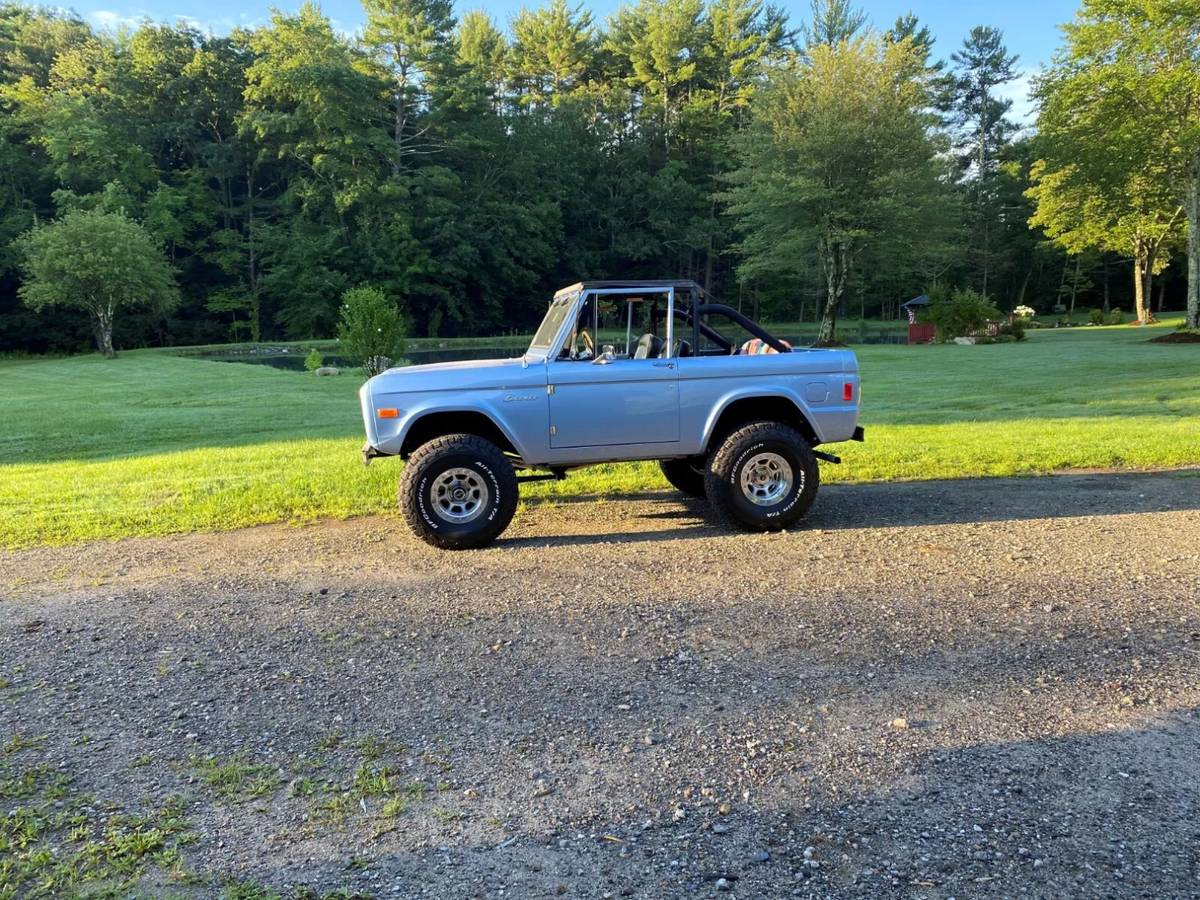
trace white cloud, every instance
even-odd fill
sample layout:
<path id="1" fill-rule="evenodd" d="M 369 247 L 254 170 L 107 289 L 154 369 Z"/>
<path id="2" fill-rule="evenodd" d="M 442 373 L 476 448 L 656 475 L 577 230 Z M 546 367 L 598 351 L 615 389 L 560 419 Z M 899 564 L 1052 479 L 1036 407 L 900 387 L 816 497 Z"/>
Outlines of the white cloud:
<path id="1" fill-rule="evenodd" d="M 125 15 L 109 10 L 96 10 L 89 13 L 87 17 L 97 28 L 108 30 L 117 30 L 122 28 L 133 29 L 139 28 L 145 18 L 143 14 L 133 15 Z"/>
<path id="2" fill-rule="evenodd" d="M 204 18 L 183 14 L 162 17 L 154 16 L 144 10 L 139 10 L 126 14 L 110 10 L 97 10 L 88 14 L 87 18 L 98 29 L 114 31 L 122 29 L 136 30 L 148 22 L 159 22 L 174 23 L 195 29 L 204 34 L 217 35 L 226 35 L 238 26 L 252 28 L 264 23 L 261 17 L 243 12 L 235 19 L 227 15 L 214 18 Z"/>

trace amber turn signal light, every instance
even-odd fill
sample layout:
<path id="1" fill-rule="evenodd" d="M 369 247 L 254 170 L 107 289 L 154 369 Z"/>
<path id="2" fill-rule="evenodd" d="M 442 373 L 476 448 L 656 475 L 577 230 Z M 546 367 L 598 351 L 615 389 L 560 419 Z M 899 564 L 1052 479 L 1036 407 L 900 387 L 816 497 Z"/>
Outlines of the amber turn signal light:
<path id="1" fill-rule="evenodd" d="M 394 408 L 379 408 L 377 411 L 377 416 L 382 419 L 393 419 L 398 417 L 399 413 L 398 409 Z"/>

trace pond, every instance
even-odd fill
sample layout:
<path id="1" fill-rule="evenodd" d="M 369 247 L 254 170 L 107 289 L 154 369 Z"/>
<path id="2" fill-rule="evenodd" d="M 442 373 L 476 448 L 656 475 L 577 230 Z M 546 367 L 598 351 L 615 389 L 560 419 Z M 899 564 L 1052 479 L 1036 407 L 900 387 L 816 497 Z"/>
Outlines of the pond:
<path id="1" fill-rule="evenodd" d="M 519 356 L 522 351 L 511 346 L 502 347 L 486 346 L 480 347 L 450 348 L 406 351 L 403 358 L 397 361 L 397 365 L 412 365 L 478 359 L 500 359 Z M 204 358 L 217 361 L 264 365 L 291 371 L 305 371 L 306 352 L 302 350 L 290 350 L 284 347 L 273 351 L 259 351 L 235 354 L 215 354 Z M 355 367 L 347 358 L 327 353 L 324 357 L 324 364 L 342 369 Z"/>
<path id="2" fill-rule="evenodd" d="M 414 350 L 407 351 L 397 365 L 418 365 L 432 363 L 480 359 L 503 359 L 519 356 L 524 349 L 511 344 Z M 209 360 L 271 366 L 275 368 L 298 372 L 306 370 L 304 363 L 307 352 L 301 349 L 280 347 L 262 349 L 234 354 L 214 354 L 203 357 Z M 842 335 L 842 340 L 850 345 L 863 344 L 904 344 L 908 340 L 904 332 L 878 330 L 866 333 L 855 331 Z M 809 347 L 816 339 L 816 333 L 797 336 L 786 334 L 785 339 L 795 347 Z M 323 364 L 343 369 L 354 367 L 349 360 L 335 354 L 326 354 Z"/>

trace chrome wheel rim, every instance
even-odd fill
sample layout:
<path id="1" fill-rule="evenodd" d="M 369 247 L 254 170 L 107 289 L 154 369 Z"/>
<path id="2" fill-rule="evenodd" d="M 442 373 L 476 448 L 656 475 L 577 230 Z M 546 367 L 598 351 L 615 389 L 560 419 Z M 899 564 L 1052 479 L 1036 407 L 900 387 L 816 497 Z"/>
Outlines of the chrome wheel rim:
<path id="1" fill-rule="evenodd" d="M 464 524 L 474 520 L 483 513 L 488 504 L 490 493 L 483 477 L 477 472 L 469 468 L 457 467 L 442 472 L 434 479 L 430 489 L 430 501 L 440 518 L 454 524 Z"/>
<path id="2" fill-rule="evenodd" d="M 754 455 L 743 467 L 740 478 L 740 485 L 746 499 L 758 506 L 770 506 L 780 501 L 791 490 L 793 483 L 793 471 L 787 460 L 779 454 L 767 452 Z"/>

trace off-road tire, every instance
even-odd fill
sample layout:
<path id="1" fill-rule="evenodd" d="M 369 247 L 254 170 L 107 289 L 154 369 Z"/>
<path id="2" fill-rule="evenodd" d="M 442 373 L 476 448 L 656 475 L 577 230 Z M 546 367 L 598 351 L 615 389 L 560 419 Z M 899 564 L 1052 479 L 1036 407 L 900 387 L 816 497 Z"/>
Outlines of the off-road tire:
<path id="1" fill-rule="evenodd" d="M 437 438 L 421 446 L 409 456 L 400 481 L 398 495 L 400 508 L 410 529 L 426 543 L 442 549 L 457 550 L 479 548 L 491 543 L 511 522 L 518 502 L 518 485 L 512 464 L 496 445 L 481 437 L 468 434 L 452 434 Z M 486 490 L 487 496 L 478 513 L 469 521 L 458 523 L 441 514 L 431 499 L 431 490 L 439 477 L 455 469 L 467 470 L 475 475 Z"/>
<path id="2" fill-rule="evenodd" d="M 706 496 L 705 485 L 705 464 L 702 457 L 692 457 L 683 459 L 660 460 L 659 464 L 664 476 L 671 485 L 681 492 L 692 497 L 702 498 Z"/>
<path id="3" fill-rule="evenodd" d="M 746 425 L 728 435 L 711 455 L 705 475 L 706 493 L 716 517 L 725 523 L 748 531 L 777 531 L 791 526 L 805 515 L 815 499 L 819 484 L 819 471 L 817 461 L 804 437 L 792 427 L 777 422 L 761 421 Z M 768 505 L 757 505 L 748 498 L 742 487 L 742 471 L 755 459 L 779 457 L 786 462 L 791 474 L 791 486 L 776 500 Z"/>

